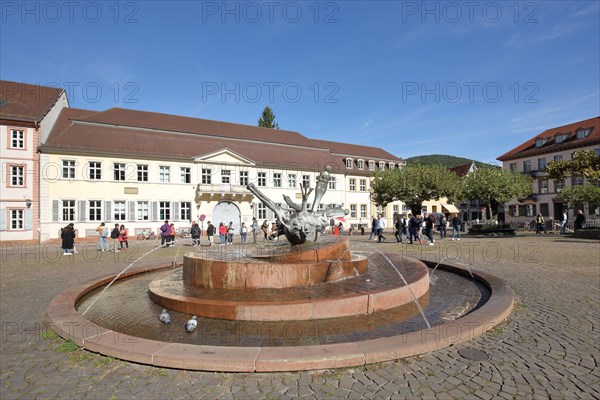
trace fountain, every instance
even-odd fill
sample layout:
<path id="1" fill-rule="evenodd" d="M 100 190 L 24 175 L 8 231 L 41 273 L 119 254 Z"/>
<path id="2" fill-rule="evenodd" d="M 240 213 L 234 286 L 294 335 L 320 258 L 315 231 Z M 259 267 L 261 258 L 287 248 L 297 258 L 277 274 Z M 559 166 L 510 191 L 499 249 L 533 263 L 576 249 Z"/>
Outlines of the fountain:
<path id="1" fill-rule="evenodd" d="M 313 189 L 301 186 L 302 204 L 297 204 L 284 195 L 287 207 L 278 206 L 251 184 L 246 188 L 275 213 L 287 240 L 248 246 L 206 247 L 184 254 L 182 266 L 159 266 L 132 270 L 130 265 L 118 275 L 81 285 L 56 296 L 49 308 L 49 318 L 54 329 L 62 336 L 89 350 L 131 361 L 167 367 L 219 371 L 277 371 L 345 367 L 390 360 L 430 351 L 471 339 L 501 322 L 509 315 L 513 302 L 513 293 L 501 280 L 482 272 L 440 262 L 426 262 L 396 254 L 383 252 L 369 245 L 357 245 L 372 251 L 357 251 L 351 247 L 348 237 L 328 236 L 319 238 L 319 234 L 330 219 L 345 215 L 349 212 L 336 205 L 320 211 L 318 206 L 327 188 L 331 171 L 328 166 L 319 176 L 312 205 L 307 200 Z M 187 334 L 182 325 L 193 315 L 198 316 L 198 330 Z M 173 323 L 165 326 L 157 319 L 163 307 L 170 310 Z M 435 281 L 429 279 L 429 267 L 437 272 Z"/>

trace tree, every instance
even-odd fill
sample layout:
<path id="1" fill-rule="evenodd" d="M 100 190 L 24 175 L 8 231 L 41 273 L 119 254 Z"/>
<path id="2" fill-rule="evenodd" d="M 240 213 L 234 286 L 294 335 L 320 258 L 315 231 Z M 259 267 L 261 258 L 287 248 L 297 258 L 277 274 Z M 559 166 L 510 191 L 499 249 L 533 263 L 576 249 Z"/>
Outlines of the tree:
<path id="1" fill-rule="evenodd" d="M 269 128 L 274 129 L 279 129 L 278 123 L 275 122 L 275 115 L 272 110 L 269 106 L 268 107 L 267 105 L 263 111 L 262 115 L 258 120 L 258 126 L 261 127 Z"/>
<path id="2" fill-rule="evenodd" d="M 420 213 L 423 201 L 436 200 L 446 196 L 451 202 L 460 198 L 460 178 L 445 167 L 440 165 L 425 165 L 418 163 L 404 165 L 399 169 L 379 171 L 374 174 L 374 178 L 371 184 L 371 199 L 378 205 L 384 206 L 393 201 L 403 201 L 415 214 Z"/>
<path id="3" fill-rule="evenodd" d="M 566 202 L 570 207 L 580 204 L 587 204 L 592 207 L 600 204 L 600 173 L 600 156 L 597 156 L 594 151 L 588 150 L 582 150 L 575 152 L 572 160 L 550 161 L 544 170 L 550 179 L 561 181 L 571 176 L 581 177 L 587 180 L 584 184 L 570 187 L 561 190 L 557 198 L 562 201 Z"/>
<path id="4" fill-rule="evenodd" d="M 462 179 L 462 190 L 464 198 L 471 200 L 478 199 L 486 201 L 489 212 L 489 219 L 493 219 L 492 203 L 496 202 L 501 203 L 505 203 L 515 198 L 521 198 L 530 195 L 533 191 L 533 181 L 531 177 L 498 168 L 479 168 Z"/>

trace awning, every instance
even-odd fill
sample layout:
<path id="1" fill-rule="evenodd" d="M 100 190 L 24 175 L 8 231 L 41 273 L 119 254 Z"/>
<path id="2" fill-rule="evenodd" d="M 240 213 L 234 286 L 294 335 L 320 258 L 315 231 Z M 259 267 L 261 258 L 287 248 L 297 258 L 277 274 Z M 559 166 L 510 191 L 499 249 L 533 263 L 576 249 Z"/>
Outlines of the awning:
<path id="1" fill-rule="evenodd" d="M 451 204 L 442 204 L 442 207 L 447 211 L 451 213 L 454 213 L 459 214 L 460 212 L 460 210 L 455 206 Z"/>

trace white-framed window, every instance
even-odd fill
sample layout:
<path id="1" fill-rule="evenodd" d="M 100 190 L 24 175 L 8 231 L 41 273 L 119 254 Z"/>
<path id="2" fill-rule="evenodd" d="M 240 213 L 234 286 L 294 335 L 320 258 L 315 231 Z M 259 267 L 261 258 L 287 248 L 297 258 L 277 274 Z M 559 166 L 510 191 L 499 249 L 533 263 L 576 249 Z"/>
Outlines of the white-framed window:
<path id="1" fill-rule="evenodd" d="M 402 207 L 402 212 L 404 213 L 408 213 L 410 211 L 407 206 L 408 205 L 403 204 Z"/>
<path id="2" fill-rule="evenodd" d="M 202 169 L 202 173 L 201 180 L 202 184 L 212 184 L 212 170 L 210 169 L 204 168 Z"/>
<path id="3" fill-rule="evenodd" d="M 24 228 L 24 210 L 22 209 L 11 209 L 9 213 L 10 219 L 9 223 L 10 225 L 10 229 L 13 230 L 23 230 Z"/>
<path id="4" fill-rule="evenodd" d="M 247 186 L 249 181 L 249 175 L 248 171 L 240 171 L 239 174 L 239 184 L 242 186 Z"/>
<path id="5" fill-rule="evenodd" d="M 180 205 L 180 220 L 183 221 L 190 221 L 192 220 L 191 207 L 191 202 L 181 202 Z"/>
<path id="6" fill-rule="evenodd" d="M 163 221 L 166 220 L 170 220 L 171 218 L 171 213 L 170 215 L 171 207 L 171 203 L 167 201 L 160 201 L 159 204 L 159 220 Z"/>
<path id="7" fill-rule="evenodd" d="M 71 221 L 69 222 L 75 221 L 75 200 L 62 200 L 62 221 Z"/>
<path id="8" fill-rule="evenodd" d="M 379 162 L 379 168 L 381 171 L 385 170 L 385 162 Z"/>
<path id="9" fill-rule="evenodd" d="M 351 191 L 355 191 L 356 189 L 356 179 L 354 178 L 350 178 L 349 181 L 349 190 Z"/>
<path id="10" fill-rule="evenodd" d="M 555 191 L 558 193 L 559 192 L 563 189 L 565 184 L 564 180 L 555 180 L 554 183 L 555 187 Z"/>
<path id="11" fill-rule="evenodd" d="M 282 177 L 281 173 L 273 173 L 273 186 L 277 188 L 280 188 L 282 185 Z"/>
<path id="12" fill-rule="evenodd" d="M 191 183 L 191 168 L 189 167 L 180 167 L 180 183 L 187 184 Z"/>
<path id="13" fill-rule="evenodd" d="M 357 216 L 357 208 L 356 204 L 351 204 L 350 207 L 350 217 L 355 219 Z"/>
<path id="14" fill-rule="evenodd" d="M 139 221 L 148 221 L 149 219 L 149 202 L 147 201 L 137 201 L 136 206 L 136 219 Z"/>
<path id="15" fill-rule="evenodd" d="M 546 165 L 546 158 L 538 158 L 538 170 L 540 171 L 544 169 Z"/>
<path id="16" fill-rule="evenodd" d="M 124 201 L 114 201 L 113 204 L 113 219 L 116 221 L 125 221 L 126 219 L 126 202 Z"/>
<path id="17" fill-rule="evenodd" d="M 377 213 L 380 214 L 381 217 L 384 218 L 386 217 L 386 207 L 378 206 L 377 207 Z"/>
<path id="18" fill-rule="evenodd" d="M 159 182 L 164 183 L 170 182 L 170 166 L 159 166 Z"/>
<path id="19" fill-rule="evenodd" d="M 579 176 L 575 176 L 573 177 L 572 178 L 572 186 L 578 186 L 583 185 L 583 177 Z"/>
<path id="20" fill-rule="evenodd" d="M 328 189 L 331 190 L 335 190 L 336 188 L 336 183 L 337 181 L 335 177 L 330 177 L 328 184 Z"/>
<path id="21" fill-rule="evenodd" d="M 353 168 L 353 159 L 351 158 L 346 158 L 345 161 L 346 168 L 351 169 Z"/>
<path id="22" fill-rule="evenodd" d="M 291 188 L 295 188 L 296 186 L 296 174 L 288 174 L 287 179 L 288 177 L 288 187 Z"/>
<path id="23" fill-rule="evenodd" d="M 360 184 L 359 188 L 361 192 L 365 192 L 367 190 L 366 185 L 366 179 L 360 179 Z"/>
<path id="24" fill-rule="evenodd" d="M 541 179 L 539 182 L 539 192 L 542 194 L 547 194 L 548 192 L 548 180 L 546 179 Z"/>
<path id="25" fill-rule="evenodd" d="M 229 184 L 231 181 L 231 170 L 221 170 L 221 183 L 224 184 Z"/>
<path id="26" fill-rule="evenodd" d="M 555 137 L 555 143 L 557 144 L 561 143 L 566 139 L 567 135 L 565 134 L 557 133 Z"/>
<path id="27" fill-rule="evenodd" d="M 102 163 L 97 161 L 89 161 L 88 164 L 88 179 L 91 180 L 101 180 L 102 178 Z"/>
<path id="28" fill-rule="evenodd" d="M 517 172 L 517 163 L 515 162 L 512 163 L 511 162 L 509 168 L 511 172 Z"/>
<path id="29" fill-rule="evenodd" d="M 526 172 L 531 172 L 532 170 L 532 164 L 531 160 L 527 160 L 523 162 L 523 171 Z"/>
<path id="30" fill-rule="evenodd" d="M 302 175 L 302 183 L 303 187 L 308 188 L 310 187 L 310 175 Z"/>
<path id="31" fill-rule="evenodd" d="M 393 205 L 393 214 L 399 214 L 399 206 L 397 205 Z"/>
<path id="32" fill-rule="evenodd" d="M 88 203 L 88 211 L 89 221 L 101 221 L 102 219 L 102 201 L 100 200 L 89 200 Z"/>
<path id="33" fill-rule="evenodd" d="M 562 161 L 563 158 L 562 155 L 555 155 L 553 158 L 554 161 L 559 162 L 557 161 Z"/>
<path id="34" fill-rule="evenodd" d="M 258 172 L 257 177 L 257 185 L 260 187 L 265 187 L 266 185 L 267 178 L 266 177 L 266 172 Z"/>
<path id="35" fill-rule="evenodd" d="M 25 167 L 18 165 L 11 165 L 9 168 L 9 178 L 10 186 L 15 187 L 21 187 L 25 186 Z"/>
<path id="36" fill-rule="evenodd" d="M 10 142 L 10 148 L 13 149 L 25 149 L 25 132 L 22 130 L 11 129 Z"/>
<path id="37" fill-rule="evenodd" d="M 137 167 L 137 181 L 140 182 L 146 182 L 150 179 L 148 174 L 149 170 L 149 166 L 145 164 L 138 164 Z"/>
<path id="38" fill-rule="evenodd" d="M 263 203 L 258 203 L 257 205 L 257 209 L 258 219 L 264 220 L 265 219 L 267 214 L 266 207 Z"/>
<path id="39" fill-rule="evenodd" d="M 357 168 L 361 170 L 364 170 L 364 160 L 360 159 L 358 160 L 357 161 Z"/>
<path id="40" fill-rule="evenodd" d="M 367 205 L 365 204 L 361 204 L 360 207 L 360 218 L 366 218 L 367 216 Z"/>
<path id="41" fill-rule="evenodd" d="M 126 177 L 126 164 L 124 163 L 113 163 L 114 180 L 117 181 L 125 181 Z"/>
<path id="42" fill-rule="evenodd" d="M 582 139 L 587 137 L 591 130 L 589 129 L 580 129 L 576 131 L 576 138 L 578 139 Z"/>
<path id="43" fill-rule="evenodd" d="M 395 163 L 393 162 L 389 162 L 388 166 L 390 170 L 391 169 L 394 169 L 395 167 Z"/>
<path id="44" fill-rule="evenodd" d="M 62 178 L 65 179 L 75 179 L 75 167 L 76 163 L 75 160 L 62 160 Z"/>
<path id="45" fill-rule="evenodd" d="M 369 170 L 371 171 L 375 171 L 375 161 L 371 160 L 368 162 Z"/>
<path id="46" fill-rule="evenodd" d="M 547 141 L 547 139 L 545 138 L 537 138 L 535 142 L 535 147 L 540 147 L 544 145 Z"/>

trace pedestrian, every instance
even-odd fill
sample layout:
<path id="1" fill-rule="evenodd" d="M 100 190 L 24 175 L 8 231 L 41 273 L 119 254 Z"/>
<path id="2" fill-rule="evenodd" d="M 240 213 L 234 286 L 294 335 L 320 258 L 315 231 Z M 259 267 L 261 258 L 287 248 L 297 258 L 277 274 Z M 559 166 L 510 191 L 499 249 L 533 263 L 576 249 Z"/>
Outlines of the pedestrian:
<path id="1" fill-rule="evenodd" d="M 168 220 L 165 220 L 163 225 L 160 227 L 161 237 L 161 246 L 163 247 L 168 247 L 170 226 Z"/>
<path id="2" fill-rule="evenodd" d="M 446 236 L 447 223 L 447 219 L 446 215 L 442 214 L 441 214 L 440 218 L 440 222 L 438 228 L 438 229 L 440 233 L 440 239 L 444 239 Z"/>
<path id="3" fill-rule="evenodd" d="M 119 230 L 119 235 L 120 249 L 123 250 L 128 250 L 128 231 L 123 224 L 121 224 Z"/>
<path id="4" fill-rule="evenodd" d="M 562 235 L 566 233 L 566 228 L 568 220 L 568 214 L 566 209 L 563 209 L 562 217 L 561 219 L 560 234 Z"/>
<path id="5" fill-rule="evenodd" d="M 538 213 L 535 220 L 536 222 L 536 235 L 539 234 L 541 234 L 544 230 L 544 219 L 540 212 Z"/>
<path id="6" fill-rule="evenodd" d="M 385 236 L 383 235 L 385 227 L 385 219 L 379 214 L 378 213 L 377 233 L 378 241 L 379 243 L 386 240 Z"/>
<path id="7" fill-rule="evenodd" d="M 191 227 L 190 232 L 192 239 L 192 245 L 195 246 L 200 246 L 200 242 L 201 230 L 198 224 L 199 223 L 194 222 Z"/>
<path id="8" fill-rule="evenodd" d="M 586 219 L 584 215 L 582 210 L 579 210 L 574 223 L 574 230 L 576 230 L 583 229 L 585 225 Z"/>
<path id="9" fill-rule="evenodd" d="M 370 241 L 373 240 L 377 233 L 376 226 L 377 224 L 378 226 L 378 217 L 377 219 L 375 215 L 372 216 L 371 233 L 368 240 Z"/>
<path id="10" fill-rule="evenodd" d="M 72 231 L 73 229 L 74 236 L 74 240 L 77 236 L 77 232 L 74 227 L 74 225 L 73 223 L 69 223 L 68 226 L 69 226 Z M 78 254 L 79 253 L 76 249 L 76 245 L 75 240 L 73 243 L 72 253 L 74 254 Z"/>
<path id="11" fill-rule="evenodd" d="M 111 232 L 111 237 L 113 240 L 113 248 L 110 250 L 114 252 L 119 252 L 119 247 L 118 249 L 120 232 L 119 228 L 119 224 L 117 223 Z"/>
<path id="12" fill-rule="evenodd" d="M 261 229 L 263 233 L 264 237 L 264 241 L 267 241 L 268 239 L 268 223 L 265 219 L 261 226 Z"/>
<path id="13" fill-rule="evenodd" d="M 343 235 L 343 224 L 341 221 L 338 226 L 339 235 Z"/>
<path id="14" fill-rule="evenodd" d="M 220 239 L 220 244 L 221 246 L 226 244 L 227 236 L 227 228 L 223 223 L 222 221 L 221 223 L 220 221 L 218 230 Z"/>
<path id="15" fill-rule="evenodd" d="M 215 228 L 213 224 L 209 221 L 208 220 L 207 235 L 209 242 L 209 247 L 213 245 L 214 244 L 214 240 Z"/>
<path id="16" fill-rule="evenodd" d="M 169 242 L 171 247 L 174 247 L 175 245 L 176 227 L 175 229 L 174 223 L 171 223 L 169 226 Z"/>
<path id="17" fill-rule="evenodd" d="M 396 243 L 402 243 L 402 227 L 401 220 L 398 216 L 395 222 L 395 230 L 394 234 L 396 239 Z"/>
<path id="18" fill-rule="evenodd" d="M 416 216 L 413 216 L 410 212 L 408 215 L 409 220 L 408 223 L 408 232 L 409 244 L 413 244 L 413 240 L 418 240 L 417 231 L 419 222 Z"/>
<path id="19" fill-rule="evenodd" d="M 248 229 L 245 223 L 242 223 L 240 230 L 241 241 L 243 245 L 247 244 L 247 237 Z"/>
<path id="20" fill-rule="evenodd" d="M 234 226 L 232 221 L 231 220 L 227 229 L 227 244 L 229 245 L 233 244 L 234 230 Z"/>
<path id="21" fill-rule="evenodd" d="M 71 224 L 69 224 L 61 230 L 62 247 L 63 251 L 63 255 L 72 255 L 72 250 L 74 245 L 75 233 L 73 228 Z"/>
<path id="22" fill-rule="evenodd" d="M 108 251 L 109 247 L 107 239 L 109 232 L 104 222 L 102 222 L 96 229 L 99 235 L 99 239 L 100 251 Z"/>
<path id="23" fill-rule="evenodd" d="M 452 235 L 451 240 L 455 240 L 455 236 L 459 242 L 460 240 L 460 233 L 462 221 L 460 219 L 456 213 L 452 219 Z"/>
<path id="24" fill-rule="evenodd" d="M 253 243 L 256 244 L 257 242 L 257 236 L 260 230 L 257 221 L 255 217 L 253 217 L 252 220 L 252 224 L 251 226 L 253 238 Z"/>

